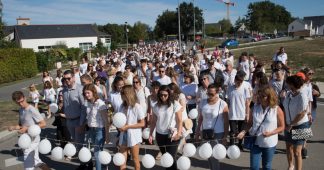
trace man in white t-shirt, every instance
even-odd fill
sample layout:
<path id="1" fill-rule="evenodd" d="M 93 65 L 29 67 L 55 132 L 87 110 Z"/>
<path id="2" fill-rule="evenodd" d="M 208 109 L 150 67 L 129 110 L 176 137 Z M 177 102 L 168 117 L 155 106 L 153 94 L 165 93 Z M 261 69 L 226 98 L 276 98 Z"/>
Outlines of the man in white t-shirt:
<path id="1" fill-rule="evenodd" d="M 250 102 L 251 94 L 249 90 L 243 83 L 245 75 L 243 71 L 240 71 L 236 74 L 235 79 L 235 84 L 229 87 L 227 92 L 229 107 L 229 118 L 230 128 L 231 130 L 230 135 L 231 137 L 235 137 L 238 133 L 239 132 L 243 130 L 244 122 L 249 120 L 248 119 L 249 108 Z M 242 148 L 242 140 L 239 140 L 238 145 L 241 150 Z M 230 140 L 230 144 L 233 145 L 235 140 L 231 138 Z"/>
<path id="2" fill-rule="evenodd" d="M 81 75 L 85 74 L 87 71 L 88 64 L 88 60 L 87 57 L 83 57 L 82 60 L 82 64 L 80 64 L 80 67 L 79 67 Z"/>
<path id="3" fill-rule="evenodd" d="M 161 85 L 168 85 L 172 82 L 170 77 L 166 75 L 164 66 L 159 66 L 159 75 L 153 78 L 155 79 L 152 80 L 160 82 Z"/>

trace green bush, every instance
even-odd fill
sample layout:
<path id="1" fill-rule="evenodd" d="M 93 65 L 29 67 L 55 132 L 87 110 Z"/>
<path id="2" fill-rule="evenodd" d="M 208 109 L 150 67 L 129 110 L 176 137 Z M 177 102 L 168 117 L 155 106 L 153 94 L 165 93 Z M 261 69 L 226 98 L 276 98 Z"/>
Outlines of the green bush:
<path id="1" fill-rule="evenodd" d="M 0 49 L 0 84 L 14 81 L 18 80 L 35 76 L 38 73 L 35 53 L 30 49 L 10 48 L 6 48 L 8 49 Z"/>
<path id="2" fill-rule="evenodd" d="M 40 71 L 50 70 L 55 68 L 55 65 L 56 59 L 54 55 L 52 55 L 53 53 L 48 52 L 50 51 L 46 51 L 44 52 L 38 52 L 36 53 L 37 65 L 37 69 Z"/>

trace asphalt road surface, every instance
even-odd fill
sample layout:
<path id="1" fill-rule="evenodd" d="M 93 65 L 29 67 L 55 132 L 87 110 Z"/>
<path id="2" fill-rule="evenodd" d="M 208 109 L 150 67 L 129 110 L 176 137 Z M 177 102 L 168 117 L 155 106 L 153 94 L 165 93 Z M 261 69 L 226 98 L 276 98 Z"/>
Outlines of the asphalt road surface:
<path id="1" fill-rule="evenodd" d="M 323 131 L 324 113 L 323 115 L 324 108 L 324 104 L 319 103 L 318 108 L 318 113 L 316 121 L 312 127 L 313 129 L 314 136 L 308 143 L 308 147 L 309 158 L 303 161 L 303 169 L 308 170 L 320 170 L 324 169 L 323 152 L 324 154 L 324 135 Z M 11 139 L 1 143 L 0 144 L 1 151 L 0 152 L 0 170 L 19 170 L 23 168 L 22 160 L 22 151 L 18 148 L 17 143 L 18 138 L 16 137 L 11 138 Z M 242 152 L 240 157 L 237 160 L 225 159 L 221 161 L 221 169 L 228 170 L 232 170 L 249 169 L 249 152 Z M 62 170 L 68 169 L 71 170 L 76 168 L 79 164 L 76 158 L 71 161 L 57 161 L 51 160 L 50 155 L 41 155 L 41 159 L 46 163 L 53 169 Z M 283 170 L 287 169 L 287 161 L 285 151 L 285 143 L 279 140 L 273 162 L 273 169 Z M 200 170 L 209 169 L 207 160 L 201 160 L 197 158 L 190 158 L 191 162 L 191 169 Z M 145 153 L 149 153 L 155 156 L 158 152 L 158 148 L 155 146 L 143 145 L 141 147 L 140 154 L 142 157 Z M 46 129 L 42 130 L 42 136 L 46 136 L 49 138 L 55 138 L 55 127 L 50 125 L 51 120 L 48 122 L 49 126 Z M 106 145 L 106 149 L 108 149 L 111 154 L 118 152 L 114 145 Z M 154 168 L 155 170 L 163 169 L 160 165 L 160 161 L 156 161 L 156 164 Z M 127 161 L 128 169 L 133 169 L 133 165 L 132 161 Z M 114 170 L 119 168 L 114 166 L 112 162 L 109 165 L 109 170 Z M 115 136 L 115 131 L 110 134 Z M 143 166 L 142 169 L 146 169 Z M 52 145 L 55 146 L 54 142 Z"/>

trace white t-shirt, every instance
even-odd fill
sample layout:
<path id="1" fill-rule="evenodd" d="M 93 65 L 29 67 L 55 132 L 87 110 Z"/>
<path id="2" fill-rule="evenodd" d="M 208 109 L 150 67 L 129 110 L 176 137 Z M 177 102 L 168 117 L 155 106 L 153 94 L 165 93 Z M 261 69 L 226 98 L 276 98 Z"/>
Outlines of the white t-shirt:
<path id="1" fill-rule="evenodd" d="M 216 103 L 211 105 L 207 103 L 202 108 L 202 117 L 203 115 L 202 129 L 214 129 L 214 133 L 220 133 L 224 132 L 224 119 L 223 114 L 224 109 L 227 105 L 227 103 L 221 99 L 219 99 Z M 217 123 L 216 121 L 217 118 Z"/>
<path id="2" fill-rule="evenodd" d="M 234 83 L 234 82 L 237 71 L 238 70 L 234 69 L 229 73 L 225 71 L 223 72 L 224 80 L 224 85 L 228 86 L 228 87 L 235 84 Z"/>
<path id="3" fill-rule="evenodd" d="M 55 97 L 56 93 L 54 89 L 52 88 L 48 89 L 44 89 L 44 95 L 45 101 L 50 102 L 55 102 Z"/>
<path id="4" fill-rule="evenodd" d="M 37 90 L 35 91 L 31 91 L 29 92 L 29 96 L 32 100 L 33 103 L 38 103 L 39 101 L 39 99 L 40 95 L 38 91 Z"/>
<path id="5" fill-rule="evenodd" d="M 285 111 L 286 124 L 291 124 L 291 121 L 293 121 L 297 115 L 298 114 L 302 112 L 307 110 L 308 105 L 308 101 L 307 96 L 304 95 L 306 94 L 300 93 L 294 97 L 290 91 L 287 94 L 286 98 L 284 100 L 283 104 Z M 305 116 L 295 125 L 299 125 L 308 121 L 308 117 L 306 113 Z"/>
<path id="6" fill-rule="evenodd" d="M 88 63 L 87 63 L 80 64 L 80 68 L 79 66 L 80 70 L 80 71 L 82 75 L 86 73 L 87 71 Z"/>
<path id="7" fill-rule="evenodd" d="M 150 92 L 148 88 L 146 87 L 142 87 L 140 90 L 136 91 L 136 95 L 140 105 L 141 105 L 141 108 L 145 115 L 146 117 L 147 111 L 147 98 L 150 94 Z"/>
<path id="8" fill-rule="evenodd" d="M 192 99 L 188 100 L 187 99 L 187 104 L 196 104 L 196 98 L 198 90 L 198 85 L 194 83 L 188 84 L 183 83 L 181 87 L 181 91 L 183 92 L 185 96 L 192 96 Z"/>
<path id="9" fill-rule="evenodd" d="M 173 102 L 169 108 L 167 105 L 163 105 L 159 106 L 160 105 L 156 104 L 153 106 L 153 114 L 155 114 L 157 118 L 156 127 L 156 132 L 160 134 L 168 134 L 169 132 L 169 123 L 170 125 L 170 129 L 172 126 L 172 128 L 176 127 L 176 115 L 175 113 L 179 111 L 181 108 L 182 107 L 178 101 L 174 101 L 174 104 Z M 171 125 L 170 123 L 171 120 Z"/>
<path id="10" fill-rule="evenodd" d="M 110 93 L 108 100 L 109 100 L 111 104 L 114 109 L 114 113 L 117 113 L 121 106 L 123 102 L 121 96 L 120 92 L 114 92 Z"/>
<path id="11" fill-rule="evenodd" d="M 267 107 L 264 111 L 260 104 L 258 104 L 254 106 L 253 113 L 253 124 L 251 130 L 250 128 L 250 133 L 251 135 L 255 135 L 257 136 L 256 143 L 254 143 L 260 147 L 268 148 L 276 146 L 278 142 L 278 134 L 272 135 L 268 137 L 263 137 L 263 132 L 270 132 L 276 129 L 278 124 L 277 119 L 277 112 L 278 106 L 277 106 L 273 108 Z M 262 120 L 265 119 L 264 121 Z"/>
<path id="12" fill-rule="evenodd" d="M 240 63 L 239 62 L 240 68 L 240 69 L 244 71 L 246 73 L 246 77 L 245 75 L 244 80 L 249 80 L 250 76 L 249 78 L 250 74 L 250 70 L 249 61 L 248 60 Z"/>
<path id="13" fill-rule="evenodd" d="M 21 126 L 25 126 L 30 127 L 28 126 L 34 125 L 38 123 L 43 120 L 43 118 L 42 116 L 36 108 L 31 105 L 28 106 L 28 107 L 24 109 L 25 108 L 20 108 L 19 111 L 19 123 Z"/>
<path id="14" fill-rule="evenodd" d="M 100 111 L 104 110 L 108 109 L 107 108 L 103 100 L 99 99 L 96 99 L 98 100 L 94 103 L 87 102 L 86 106 L 87 106 L 86 112 L 87 114 L 87 125 L 90 127 L 94 127 L 103 128 L 104 126 L 104 121 L 102 116 L 100 112 Z"/>
<path id="15" fill-rule="evenodd" d="M 126 109 L 122 106 L 119 110 L 119 112 L 125 113 L 127 118 L 127 125 L 130 125 L 137 124 L 139 120 L 141 120 L 145 118 L 145 115 L 141 108 L 141 105 L 137 103 L 136 103 L 134 107 L 129 107 Z M 127 130 L 127 147 L 131 147 L 137 144 L 142 142 L 142 129 L 140 128 L 131 128 Z M 119 145 L 121 145 L 123 141 L 124 132 L 121 132 L 119 141 Z"/>
<path id="16" fill-rule="evenodd" d="M 275 54 L 273 57 L 273 61 L 280 61 L 284 64 L 286 64 L 286 62 L 288 58 L 286 53 L 283 53 L 279 55 Z"/>
<path id="17" fill-rule="evenodd" d="M 235 85 L 230 86 L 227 92 L 227 94 L 229 101 L 229 120 L 244 120 L 247 113 L 245 113 L 246 111 L 246 106 L 245 104 L 246 100 L 250 99 L 251 98 L 250 91 L 242 84 L 240 87 L 236 88 Z"/>
<path id="18" fill-rule="evenodd" d="M 152 80 L 160 82 L 161 85 L 170 85 L 168 84 L 172 83 L 171 78 L 169 76 L 165 75 L 165 76 L 161 78 L 160 76 L 153 77 L 155 78 Z"/>

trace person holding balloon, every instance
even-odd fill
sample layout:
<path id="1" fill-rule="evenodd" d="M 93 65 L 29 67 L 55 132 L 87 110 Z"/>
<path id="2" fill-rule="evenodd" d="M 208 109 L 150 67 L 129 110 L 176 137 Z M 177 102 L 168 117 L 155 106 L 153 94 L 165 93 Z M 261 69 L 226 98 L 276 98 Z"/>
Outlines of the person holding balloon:
<path id="1" fill-rule="evenodd" d="M 149 142 L 152 144 L 153 142 L 153 132 L 156 127 L 156 140 L 162 154 L 161 161 L 165 153 L 170 153 L 168 154 L 174 157 L 177 151 L 178 145 L 182 135 L 182 107 L 178 101 L 174 101 L 171 92 L 170 88 L 166 85 L 162 85 L 158 92 L 158 102 L 153 107 L 153 118 L 151 122 Z M 175 160 L 172 165 L 166 168 L 167 169 L 177 170 Z"/>
<path id="2" fill-rule="evenodd" d="M 255 140 L 250 140 L 254 142 L 250 148 L 250 169 L 255 170 L 259 170 L 260 163 L 260 159 L 262 156 L 262 168 L 266 170 L 272 170 L 272 161 L 278 141 L 278 133 L 280 133 L 284 130 L 285 126 L 284 117 L 284 113 L 278 105 L 278 98 L 275 92 L 269 85 L 258 90 L 256 94 L 257 96 L 257 102 L 254 106 L 253 111 L 249 113 L 249 120 L 247 125 L 245 129 L 240 132 L 237 137 L 242 140 L 248 130 L 250 135 L 248 138 L 252 138 L 256 136 Z M 245 140 L 248 140 L 247 137 Z"/>
<path id="3" fill-rule="evenodd" d="M 43 128 L 47 125 L 44 119 L 37 109 L 33 106 L 27 103 L 27 100 L 22 91 L 15 91 L 12 95 L 12 99 L 16 104 L 20 106 L 19 113 L 19 124 L 17 125 L 11 126 L 7 129 L 10 131 L 14 130 L 18 130 L 18 133 L 23 134 L 27 132 L 28 128 L 29 127 L 33 125 L 37 125 L 41 128 Z M 35 166 L 42 163 L 41 159 L 39 158 L 38 147 L 40 140 L 40 136 L 38 135 L 34 137 L 33 136 L 31 143 L 28 148 L 24 149 L 24 169 L 27 170 L 33 170 Z"/>
<path id="4" fill-rule="evenodd" d="M 228 111 L 228 107 L 227 103 L 223 100 L 219 98 L 219 92 L 221 89 L 221 87 L 214 84 L 209 84 L 207 93 L 208 97 L 206 104 L 200 108 L 200 113 L 198 121 L 198 125 L 196 130 L 195 139 L 198 140 L 200 136 L 205 140 L 212 140 L 211 143 L 213 146 L 216 143 L 221 143 L 227 146 L 227 139 L 229 126 Z M 211 156 L 208 160 L 211 170 L 220 169 L 220 165 L 218 160 L 215 159 Z M 202 133 L 200 132 L 202 128 Z"/>
<path id="5" fill-rule="evenodd" d="M 126 124 L 119 129 L 120 133 L 119 140 L 120 151 L 124 156 L 126 160 L 125 160 L 124 164 L 120 166 L 120 170 L 126 170 L 127 153 L 130 149 L 134 163 L 135 170 L 140 170 L 139 151 L 140 147 L 139 146 L 142 141 L 142 129 L 145 125 L 145 114 L 142 108 L 138 101 L 134 87 L 131 85 L 125 85 L 120 92 L 123 103 L 119 110 L 121 112 L 125 114 L 126 118 Z"/>
<path id="6" fill-rule="evenodd" d="M 87 103 L 87 107 L 86 111 L 87 115 L 87 124 L 89 128 L 88 135 L 89 138 L 94 146 L 94 153 L 96 161 L 96 170 L 101 170 L 101 164 L 98 158 L 99 151 L 102 150 L 104 143 L 105 135 L 104 131 L 105 125 L 109 122 L 105 121 L 108 120 L 107 117 L 107 109 L 104 101 L 100 99 L 96 88 L 94 84 L 89 84 L 84 86 L 83 91 L 84 98 L 86 99 Z"/>

